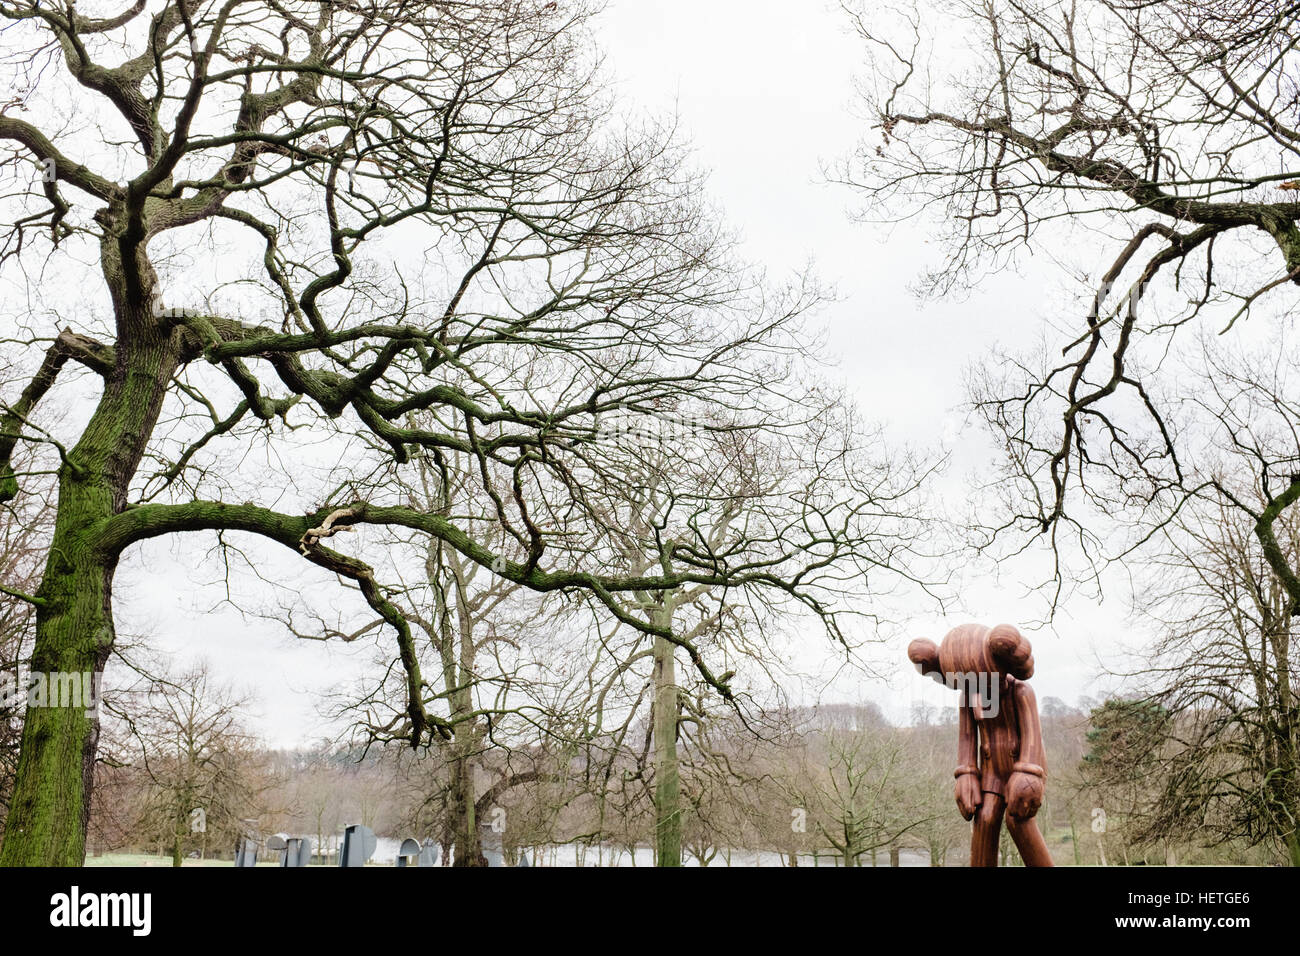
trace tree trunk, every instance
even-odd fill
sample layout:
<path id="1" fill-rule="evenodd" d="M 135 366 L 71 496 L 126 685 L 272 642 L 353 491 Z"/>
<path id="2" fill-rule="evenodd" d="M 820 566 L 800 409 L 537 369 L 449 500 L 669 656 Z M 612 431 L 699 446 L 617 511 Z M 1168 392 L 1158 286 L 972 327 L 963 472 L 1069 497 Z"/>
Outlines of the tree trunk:
<path id="1" fill-rule="evenodd" d="M 476 797 L 473 778 L 473 769 L 467 756 L 458 754 L 453 760 L 450 807 L 451 813 L 452 842 L 454 849 L 454 867 L 474 867 L 483 865 L 484 859 L 481 852 L 476 809 Z"/>
<path id="2" fill-rule="evenodd" d="M 142 253 L 136 254 L 134 296 L 128 294 L 116 236 L 110 236 L 101 247 L 104 271 L 117 318 L 116 365 L 106 379 L 99 404 L 60 470 L 57 518 L 43 577 L 36 594 L 39 602 L 31 667 L 35 673 L 81 674 L 83 679 L 97 680 L 113 646 L 112 585 L 118 557 L 99 548 L 101 525 L 126 507 L 128 488 L 154 429 L 165 392 L 179 361 L 180 330 L 167 326 L 152 314 L 153 273 Z M 12 801 L 0 857 L 0 866 L 82 866 L 99 734 L 99 717 L 77 702 L 75 706 L 27 706 Z"/>
<path id="3" fill-rule="evenodd" d="M 441 541 L 433 540 L 428 545 L 425 564 L 426 578 L 435 596 L 435 623 L 429 632 L 439 652 L 444 684 L 449 693 L 450 715 L 454 729 L 450 752 L 451 775 L 446 846 L 452 849 L 452 865 L 456 867 L 475 867 L 487 865 L 481 848 L 473 756 L 479 747 L 478 723 L 470 716 L 474 709 L 475 660 L 478 648 L 475 639 L 475 620 L 468 606 L 464 581 L 455 555 L 446 551 Z M 450 490 L 443 484 L 438 507 L 444 513 L 451 513 Z M 451 572 L 447 580 L 441 575 L 444 562 Z M 447 599 L 449 591 L 457 596 L 453 603 Z"/>
<path id="4" fill-rule="evenodd" d="M 98 716 L 83 706 L 58 706 L 27 706 L 10 810 L 0 854 L 0 866 L 80 866 L 84 863 L 85 840 L 99 732 Z M 64 479 L 57 526 L 44 578 L 37 596 L 47 603 L 39 607 L 31 669 L 36 673 L 100 674 L 112 643 L 110 601 L 111 571 L 95 560 L 82 540 L 90 516 L 103 511 L 85 499 L 95 499 L 97 489 L 67 489 L 72 482 Z"/>
<path id="5" fill-rule="evenodd" d="M 679 718 L 679 704 L 675 673 L 674 645 L 665 638 L 656 637 L 654 647 L 654 669 L 655 695 L 653 727 L 656 783 L 655 792 L 656 830 L 656 860 L 659 867 L 681 867 L 682 825 L 680 806 L 680 777 L 676 743 Z"/>

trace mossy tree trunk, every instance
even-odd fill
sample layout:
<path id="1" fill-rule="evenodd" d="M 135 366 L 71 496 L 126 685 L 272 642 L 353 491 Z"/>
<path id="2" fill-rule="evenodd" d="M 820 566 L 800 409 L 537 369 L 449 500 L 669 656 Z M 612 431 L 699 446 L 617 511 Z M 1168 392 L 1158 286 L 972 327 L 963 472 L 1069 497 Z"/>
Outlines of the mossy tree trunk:
<path id="1" fill-rule="evenodd" d="M 31 666 L 33 672 L 100 675 L 113 646 L 112 589 L 118 554 L 101 546 L 99 535 L 106 521 L 126 507 L 128 489 L 158 418 L 165 390 L 179 362 L 181 332 L 152 314 L 153 271 L 140 251 L 129 269 L 123 269 L 119 237 L 111 235 L 102 245 L 103 272 L 113 299 L 119 334 L 111 368 L 105 369 L 103 390 L 95 410 L 77 444 L 68 451 L 59 472 L 57 519 L 37 599 L 36 631 Z M 70 706 L 29 706 L 26 712 L 12 802 L 0 855 L 0 866 L 80 866 L 83 862 L 99 735 L 99 719 L 77 700 Z"/>

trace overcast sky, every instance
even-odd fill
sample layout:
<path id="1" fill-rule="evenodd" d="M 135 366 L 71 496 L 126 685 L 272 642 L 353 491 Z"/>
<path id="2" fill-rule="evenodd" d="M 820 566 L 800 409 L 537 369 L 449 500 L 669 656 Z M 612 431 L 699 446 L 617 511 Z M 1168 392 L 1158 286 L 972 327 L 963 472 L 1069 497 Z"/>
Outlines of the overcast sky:
<path id="1" fill-rule="evenodd" d="M 964 428 L 962 371 L 998 346 L 1035 335 L 1061 284 L 1057 273 L 991 276 L 975 295 L 939 302 L 918 300 L 908 286 L 938 256 L 921 221 L 887 229 L 855 222 L 850 214 L 862 197 L 824 180 L 822 169 L 847 155 L 868 127 L 856 106 L 853 79 L 862 67 L 860 47 L 834 6 L 814 0 L 797 4 L 767 0 L 614 0 L 599 21 L 600 35 L 624 110 L 677 118 L 699 165 L 710 172 L 710 191 L 743 241 L 745 254 L 780 279 L 812 262 L 818 275 L 838 289 L 838 300 L 818 313 L 839 375 L 850 385 L 867 417 L 885 421 L 894 437 L 924 445 L 947 441 L 956 451 L 947 486 L 958 489 L 979 472 L 989 451 L 983 438 Z M 200 567 L 194 540 L 170 539 L 154 542 L 136 554 L 120 583 L 117 607 L 125 628 L 147 632 L 155 644 L 180 657 L 206 656 L 221 676 L 252 690 L 260 702 L 249 718 L 273 744 L 290 745 L 322 736 L 316 700 L 321 692 L 346 686 L 374 653 L 371 646 L 295 642 L 271 623 L 243 618 L 221 602 L 223 589 L 183 587 Z M 836 700 L 873 699 L 902 719 L 918 699 L 951 705 L 945 691 L 907 669 L 903 654 L 908 635 L 941 638 L 946 628 L 965 621 L 1026 623 L 1042 617 L 1044 600 L 1024 587 L 1043 573 L 1033 562 L 1004 569 L 998 582 L 979 577 L 963 583 L 963 607 L 946 618 L 930 605 L 905 610 L 908 620 L 875 657 L 894 669 L 889 682 L 869 682 L 856 673 L 840 679 L 829 692 Z M 1127 630 L 1124 595 L 1115 590 L 1103 604 L 1073 599 L 1050 627 L 1029 632 L 1035 648 L 1038 693 L 1075 703 L 1082 694 L 1098 694 L 1096 654 L 1110 655 Z M 264 575 L 294 581 L 303 573 L 287 554 L 262 569 Z M 245 573 L 233 579 L 256 604 L 262 585 Z M 321 601 L 330 601 L 329 585 L 315 584 Z M 803 649 L 807 655 L 830 651 L 819 645 Z"/>
<path id="2" fill-rule="evenodd" d="M 678 117 L 729 223 L 743 236 L 747 254 L 777 277 L 813 262 L 818 275 L 836 287 L 839 300 L 822 311 L 831 354 L 867 416 L 885 421 L 894 437 L 926 445 L 942 441 L 955 452 L 947 487 L 958 488 L 975 478 L 991 451 L 985 438 L 965 428 L 963 373 L 969 363 L 985 360 L 997 346 L 1036 339 L 1045 316 L 1061 309 L 1061 274 L 1047 263 L 1041 272 L 991 276 L 975 294 L 947 301 L 921 300 L 909 291 L 914 280 L 939 261 L 940 250 L 929 242 L 932 225 L 920 220 L 886 228 L 853 221 L 864 198 L 823 175 L 871 131 L 853 82 L 863 71 L 863 51 L 837 4 L 815 0 L 793 4 L 771 0 L 613 0 L 602 21 L 602 40 L 623 101 L 636 108 Z M 1072 600 L 1048 628 L 1033 632 L 1039 697 L 1058 696 L 1073 704 L 1081 694 L 1097 694 L 1097 653 L 1113 658 L 1119 640 L 1142 641 L 1129 628 L 1123 594 L 1113 585 L 1105 602 Z M 1044 616 L 1044 596 L 1026 593 L 1026 582 L 1042 580 L 1042 562 L 1032 561 L 1005 570 L 1002 581 L 970 580 L 962 588 L 963 607 L 948 620 L 929 607 L 916 607 L 905 633 L 939 639 L 949 626 L 968 620 L 1024 624 Z M 904 661 L 905 636 L 882 649 L 883 657 L 901 662 L 890 684 L 837 685 L 834 694 L 874 698 L 896 717 L 905 717 L 914 699 L 951 703 L 944 690 L 918 677 Z"/>

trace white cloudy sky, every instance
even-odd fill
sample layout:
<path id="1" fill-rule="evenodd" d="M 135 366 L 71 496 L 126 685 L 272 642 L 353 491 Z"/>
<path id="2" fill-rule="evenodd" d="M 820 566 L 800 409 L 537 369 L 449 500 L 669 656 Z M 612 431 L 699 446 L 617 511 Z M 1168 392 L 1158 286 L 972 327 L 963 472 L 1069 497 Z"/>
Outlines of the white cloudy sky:
<path id="1" fill-rule="evenodd" d="M 987 451 L 979 437 L 962 430 L 963 370 L 996 347 L 1034 334 L 1060 285 L 1057 273 L 999 275 L 962 300 L 922 301 L 909 294 L 908 283 L 938 256 L 922 221 L 885 229 L 856 223 L 849 214 L 860 197 L 823 179 L 821 169 L 847 155 L 867 125 L 855 111 L 854 76 L 862 68 L 860 48 L 835 7 L 820 0 L 655 0 L 614 0 L 600 19 L 600 36 L 625 109 L 678 118 L 701 166 L 709 170 L 711 192 L 743 240 L 746 253 L 778 277 L 809 264 L 838 290 L 838 300 L 820 313 L 839 375 L 850 384 L 868 416 L 887 421 L 894 435 L 916 442 L 954 441 L 953 488 L 980 469 Z M 194 542 L 162 541 L 139 552 L 122 578 L 117 606 L 125 627 L 149 633 L 154 643 L 177 657 L 205 656 L 221 675 L 252 690 L 259 702 L 249 716 L 272 742 L 288 745 L 324 734 L 314 701 L 322 690 L 341 688 L 372 655 L 371 647 L 296 643 L 271 624 L 242 617 L 223 604 L 219 587 L 193 590 Z M 906 635 L 941 637 L 947 626 L 966 620 L 1027 622 L 1041 617 L 1044 601 L 1023 586 L 1042 572 L 1033 563 L 1004 570 L 998 582 L 976 576 L 963 587 L 963 607 L 946 618 L 929 606 L 918 606 L 878 657 L 900 663 L 889 682 L 868 682 L 859 675 L 843 677 L 830 692 L 838 699 L 871 698 L 902 718 L 917 699 L 946 703 L 944 691 L 902 666 Z M 1129 630 L 1121 591 L 1114 590 L 1105 602 L 1074 600 L 1050 626 L 1033 632 L 1039 696 L 1058 696 L 1073 704 L 1082 694 L 1097 694 L 1097 654 L 1108 655 Z M 298 575 L 288 555 L 263 570 L 266 575 Z M 259 583 L 245 574 L 234 581 L 256 598 Z"/>
<path id="2" fill-rule="evenodd" d="M 930 226 L 921 220 L 887 228 L 855 222 L 851 214 L 863 198 L 828 181 L 823 171 L 845 157 L 870 129 L 854 84 L 863 71 L 863 51 L 837 3 L 808 0 L 795 4 L 773 0 L 614 0 L 602 21 L 604 47 L 625 101 L 641 109 L 678 116 L 702 166 L 711 171 L 710 187 L 752 257 L 778 276 L 812 261 L 819 276 L 836 285 L 839 300 L 821 313 L 839 372 L 852 387 L 867 415 L 886 421 L 896 437 L 917 442 L 946 441 L 956 452 L 949 486 L 956 488 L 981 467 L 989 448 L 965 429 L 963 371 L 997 347 L 1036 337 L 1044 316 L 1061 296 L 1061 276 L 1057 271 L 992 276 L 977 293 L 950 301 L 920 300 L 908 290 L 913 280 L 941 254 L 928 240 Z M 1072 600 L 1049 627 L 1033 632 L 1039 696 L 1058 696 L 1068 701 L 1099 692 L 1097 654 L 1113 655 L 1116 644 L 1142 640 L 1131 632 L 1121 591 L 1115 585 L 1104 602 Z M 1000 582 L 973 578 L 963 589 L 963 607 L 947 620 L 932 608 L 918 607 L 904 632 L 939 639 L 948 626 L 966 619 L 1022 623 L 1042 619 L 1042 595 L 1027 594 L 1024 582 L 1041 580 L 1041 563 L 1008 569 Z M 919 678 L 903 662 L 889 683 L 837 685 L 836 694 L 869 696 L 902 717 L 915 699 L 946 701 L 943 689 Z M 901 636 L 881 650 L 887 659 L 902 659 L 906 638 Z"/>

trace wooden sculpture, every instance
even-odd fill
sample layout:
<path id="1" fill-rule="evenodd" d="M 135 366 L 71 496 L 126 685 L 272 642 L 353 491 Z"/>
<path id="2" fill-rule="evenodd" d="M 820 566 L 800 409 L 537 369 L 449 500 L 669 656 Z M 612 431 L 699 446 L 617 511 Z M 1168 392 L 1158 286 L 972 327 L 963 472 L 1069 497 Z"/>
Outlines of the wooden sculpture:
<path id="1" fill-rule="evenodd" d="M 997 866 L 1001 824 L 1005 812 L 1008 829 L 1026 866 L 1053 866 L 1053 861 L 1034 819 L 1043 801 L 1046 765 L 1036 698 L 1026 681 L 1034 674 L 1031 644 L 1015 627 L 1004 624 L 991 628 L 969 623 L 950 630 L 939 647 L 926 638 L 912 641 L 907 654 L 920 672 L 962 692 L 959 707 L 958 765 L 955 772 L 957 805 L 965 820 L 973 820 L 970 866 Z"/>

